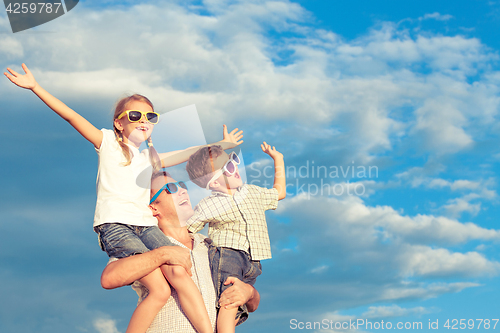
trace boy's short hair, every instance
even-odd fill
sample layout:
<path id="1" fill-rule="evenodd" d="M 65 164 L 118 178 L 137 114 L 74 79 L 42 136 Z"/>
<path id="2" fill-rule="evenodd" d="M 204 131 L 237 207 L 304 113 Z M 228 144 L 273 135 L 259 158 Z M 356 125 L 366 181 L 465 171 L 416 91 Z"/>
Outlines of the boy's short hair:
<path id="1" fill-rule="evenodd" d="M 186 168 L 191 181 L 202 188 L 206 188 L 208 181 L 210 181 L 212 174 L 215 170 L 213 168 L 213 161 L 218 157 L 224 153 L 224 149 L 219 145 L 214 146 L 210 146 L 201 148 L 196 152 L 190 156 L 187 163 Z"/>

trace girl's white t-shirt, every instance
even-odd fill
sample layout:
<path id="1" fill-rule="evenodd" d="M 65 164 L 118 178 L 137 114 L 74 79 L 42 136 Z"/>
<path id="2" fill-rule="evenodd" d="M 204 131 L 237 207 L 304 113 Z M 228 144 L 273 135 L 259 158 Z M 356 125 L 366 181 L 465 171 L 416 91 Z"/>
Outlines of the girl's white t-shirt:
<path id="1" fill-rule="evenodd" d="M 97 199 L 94 220 L 94 227 L 106 223 L 119 223 L 138 226 L 152 226 L 157 225 L 157 221 L 149 208 L 151 176 L 152 169 L 149 157 L 149 149 L 145 149 L 141 152 L 135 147 L 128 145 L 132 157 L 131 164 L 124 166 L 126 159 L 118 142 L 115 137 L 114 131 L 102 128 L 103 138 L 100 148 L 95 150 L 98 154 L 98 171 L 96 183 Z"/>

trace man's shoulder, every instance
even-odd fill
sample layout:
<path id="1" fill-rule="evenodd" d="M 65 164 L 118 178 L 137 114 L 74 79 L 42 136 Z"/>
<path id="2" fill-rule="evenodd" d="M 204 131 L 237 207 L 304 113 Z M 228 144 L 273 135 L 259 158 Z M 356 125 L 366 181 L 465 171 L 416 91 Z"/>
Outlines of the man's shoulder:
<path id="1" fill-rule="evenodd" d="M 107 265 L 111 264 L 111 263 L 119 260 L 119 259 L 114 257 L 110 257 L 108 261 Z"/>
<path id="2" fill-rule="evenodd" d="M 193 252 L 194 250 L 193 255 L 197 255 L 194 253 L 201 253 L 206 254 L 206 251 L 207 253 L 209 247 L 209 243 L 211 243 L 210 239 L 204 235 L 200 233 L 194 233 L 196 234 L 192 234 L 193 241 Z M 206 239 L 207 240 L 209 241 L 207 243 Z"/>
<path id="3" fill-rule="evenodd" d="M 195 241 L 200 241 L 200 242 L 205 240 L 207 237 L 204 235 L 200 233 L 196 233 L 192 234 L 192 236 Z"/>

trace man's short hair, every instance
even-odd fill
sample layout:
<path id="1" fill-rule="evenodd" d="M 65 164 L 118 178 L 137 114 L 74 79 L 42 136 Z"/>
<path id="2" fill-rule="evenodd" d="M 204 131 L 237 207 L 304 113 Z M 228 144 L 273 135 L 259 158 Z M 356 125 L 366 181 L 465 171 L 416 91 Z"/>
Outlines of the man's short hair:
<path id="1" fill-rule="evenodd" d="M 187 162 L 186 169 L 189 175 L 190 180 L 194 183 L 202 188 L 206 188 L 207 184 L 210 180 L 214 171 L 213 166 L 213 161 L 218 157 L 224 153 L 224 149 L 219 145 L 214 146 L 201 147 L 198 151 L 191 155 Z"/>
<path id="2" fill-rule="evenodd" d="M 167 177 L 172 178 L 172 177 L 168 172 L 164 170 L 160 170 L 160 171 L 154 173 L 151 178 L 151 183 L 159 177 L 162 177 L 166 178 Z"/>

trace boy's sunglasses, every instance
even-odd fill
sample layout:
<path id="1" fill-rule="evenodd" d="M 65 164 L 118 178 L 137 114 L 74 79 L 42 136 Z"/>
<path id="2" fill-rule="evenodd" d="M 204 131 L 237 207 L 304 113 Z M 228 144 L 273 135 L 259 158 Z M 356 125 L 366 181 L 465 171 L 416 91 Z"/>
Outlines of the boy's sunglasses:
<path id="1" fill-rule="evenodd" d="M 126 110 L 119 115 L 117 119 L 120 119 L 127 115 L 130 122 L 139 122 L 142 118 L 144 115 L 148 122 L 149 122 L 153 124 L 157 124 L 159 120 L 159 114 L 155 112 L 149 111 L 150 112 L 145 112 L 137 110 Z"/>
<path id="2" fill-rule="evenodd" d="M 240 160 L 238 156 L 235 152 L 231 152 L 229 159 L 222 168 L 216 172 L 207 184 L 206 189 L 209 190 L 209 185 L 223 174 L 227 176 L 232 176 L 236 171 L 236 166 L 240 164 Z"/>
<path id="3" fill-rule="evenodd" d="M 158 197 L 164 189 L 168 194 L 171 194 L 176 193 L 179 189 L 180 188 L 186 189 L 187 191 L 187 185 L 182 181 L 177 181 L 179 182 L 165 184 L 160 190 L 156 192 L 152 199 L 150 200 L 150 204 L 154 202 Z"/>

